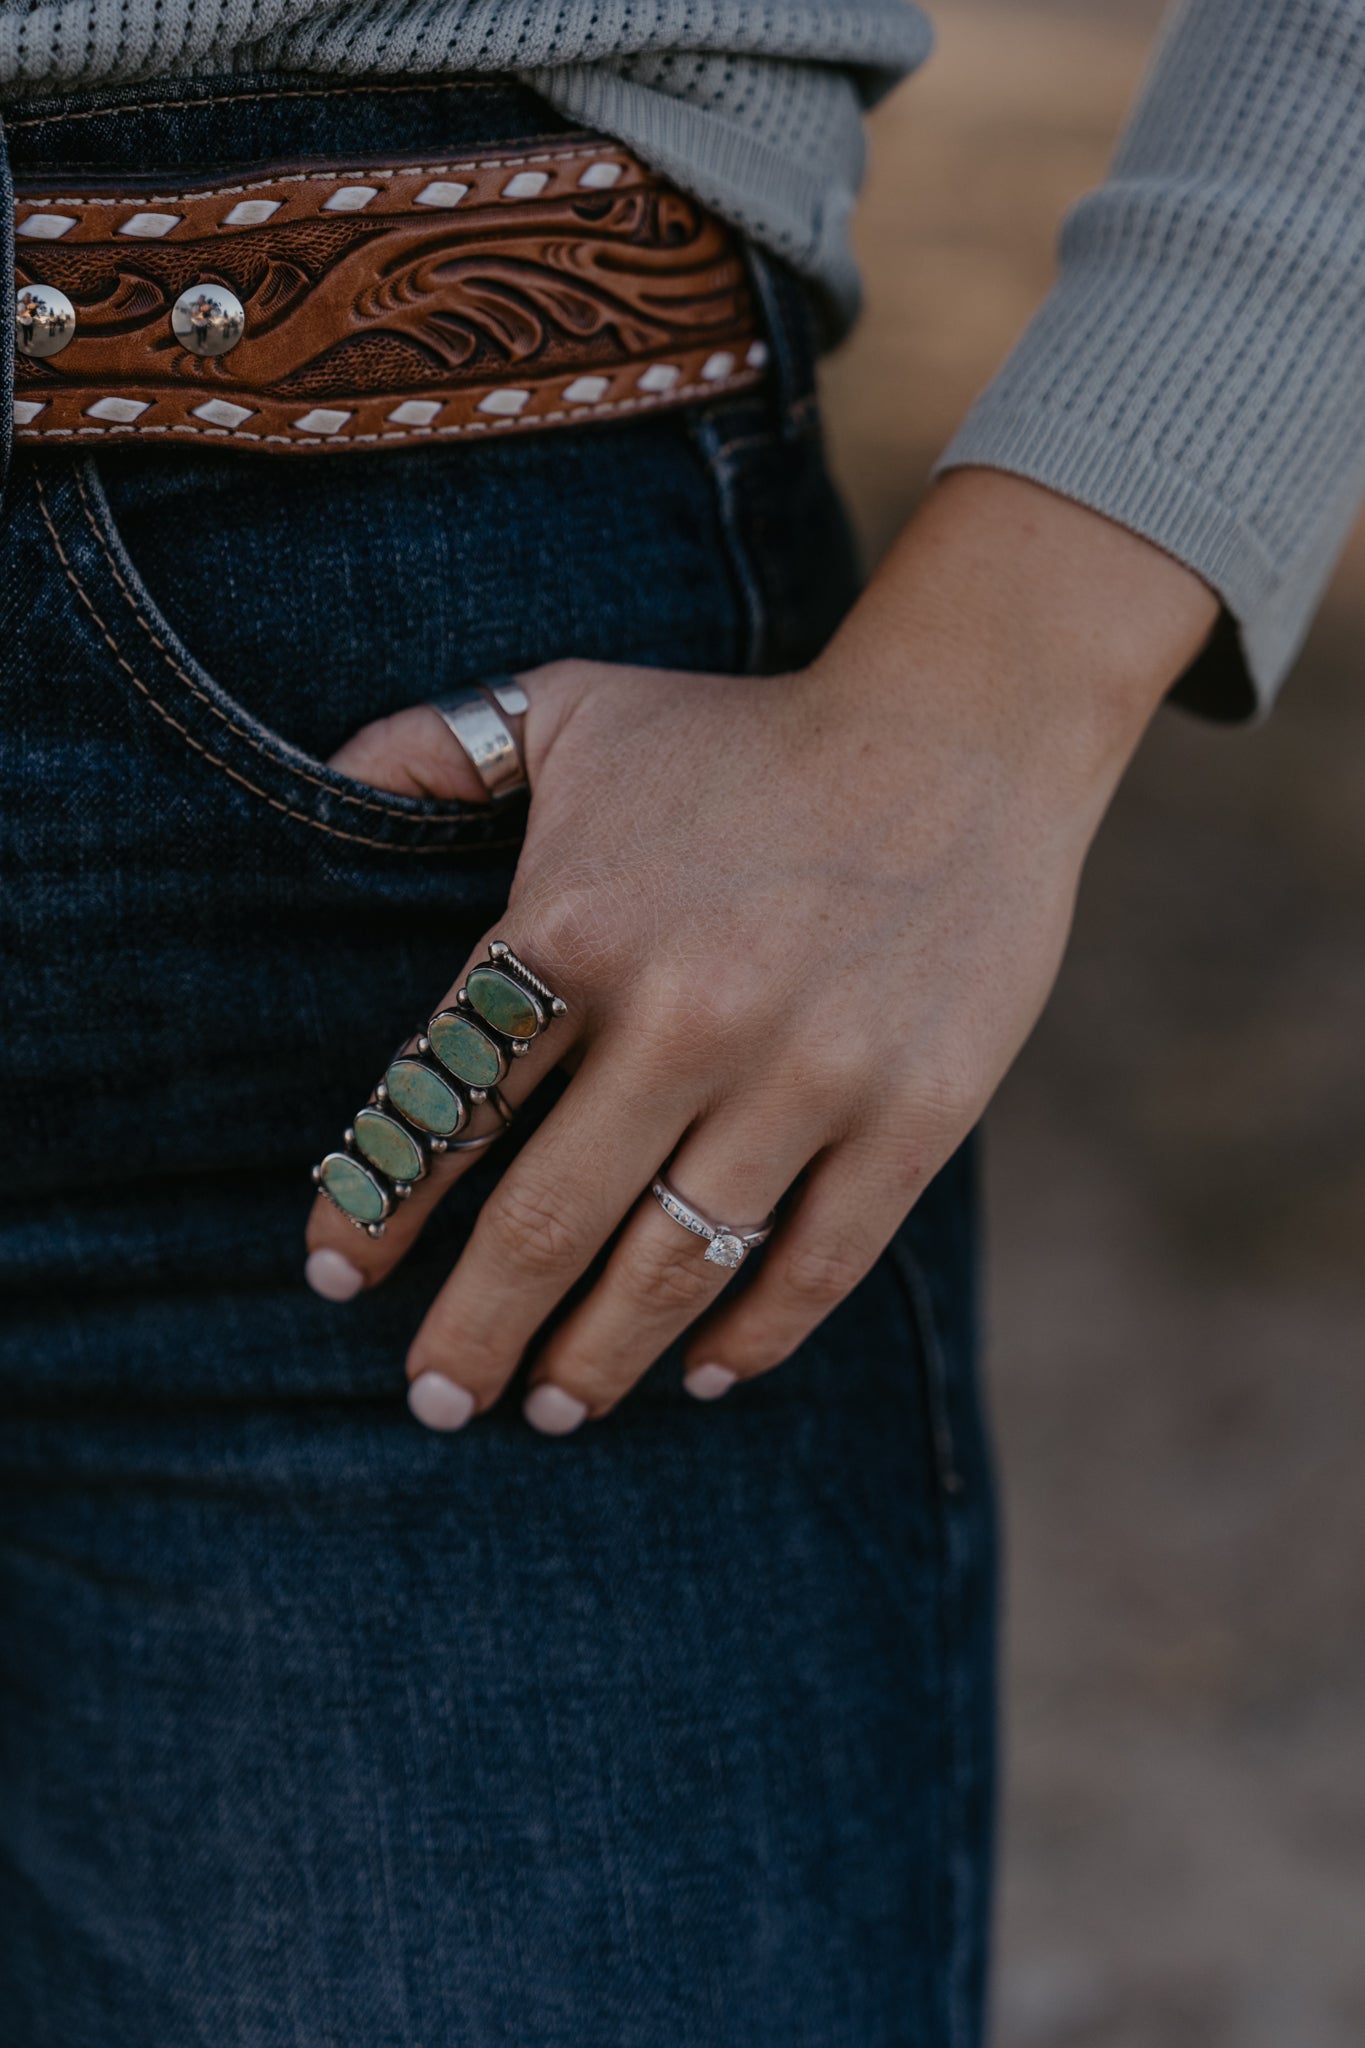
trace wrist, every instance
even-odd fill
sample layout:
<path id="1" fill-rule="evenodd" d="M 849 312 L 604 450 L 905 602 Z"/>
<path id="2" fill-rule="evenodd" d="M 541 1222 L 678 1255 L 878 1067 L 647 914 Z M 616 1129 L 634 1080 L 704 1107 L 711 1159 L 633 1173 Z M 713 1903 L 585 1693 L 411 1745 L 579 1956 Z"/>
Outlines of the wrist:
<path id="1" fill-rule="evenodd" d="M 1156 547 L 1098 514 L 1032 483 L 993 470 L 954 471 L 935 486 L 818 665 L 828 688 L 833 677 L 875 705 L 889 740 L 903 721 L 909 742 L 922 744 L 925 721 L 970 734 L 970 741 L 1071 784 L 1082 802 L 1106 802 L 1154 712 L 1204 643 L 1218 616 L 1218 599 L 1197 576 Z"/>

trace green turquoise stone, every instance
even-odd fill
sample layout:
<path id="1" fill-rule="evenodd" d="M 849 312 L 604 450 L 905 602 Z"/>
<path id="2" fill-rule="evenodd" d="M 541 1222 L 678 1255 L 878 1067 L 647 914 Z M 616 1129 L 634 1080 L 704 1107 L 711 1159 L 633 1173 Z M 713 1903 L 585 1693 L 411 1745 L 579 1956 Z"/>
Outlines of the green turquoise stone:
<path id="1" fill-rule="evenodd" d="M 420 1177 L 424 1169 L 423 1156 L 415 1140 L 396 1120 L 379 1110 L 367 1108 L 357 1113 L 354 1126 L 356 1147 L 368 1161 L 395 1182 L 411 1182 Z"/>
<path id="2" fill-rule="evenodd" d="M 364 1166 L 345 1153 L 330 1153 L 321 1164 L 320 1184 L 333 1201 L 346 1213 L 359 1222 L 366 1224 L 383 1222 L 389 1207 L 388 1197 Z"/>
<path id="3" fill-rule="evenodd" d="M 454 1010 L 440 1013 L 429 1024 L 428 1037 L 432 1050 L 449 1071 L 470 1086 L 485 1089 L 494 1087 L 506 1070 L 506 1061 L 500 1048 L 472 1020 Z"/>
<path id="4" fill-rule="evenodd" d="M 532 1038 L 545 1022 L 544 1014 L 532 996 L 508 974 L 496 968 L 481 966 L 472 970 L 467 979 L 466 990 L 470 1007 L 494 1029 L 511 1038 L 526 1039 Z"/>
<path id="5" fill-rule="evenodd" d="M 463 1100 L 455 1090 L 429 1067 L 418 1061 L 404 1058 L 393 1061 L 384 1076 L 389 1098 L 402 1114 L 421 1129 L 438 1136 L 449 1137 L 459 1130 L 466 1114 Z"/>

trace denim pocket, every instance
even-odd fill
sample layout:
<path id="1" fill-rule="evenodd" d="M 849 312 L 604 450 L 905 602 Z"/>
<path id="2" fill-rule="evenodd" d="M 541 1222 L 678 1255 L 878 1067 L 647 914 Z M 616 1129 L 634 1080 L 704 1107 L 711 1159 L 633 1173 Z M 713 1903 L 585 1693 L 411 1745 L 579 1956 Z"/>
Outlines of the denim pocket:
<path id="1" fill-rule="evenodd" d="M 338 773 L 267 726 L 223 687 L 181 639 L 157 603 L 125 546 L 93 459 L 67 469 L 33 467 L 33 484 L 43 524 L 78 603 L 69 611 L 71 629 L 98 642 L 97 661 L 201 762 L 284 816 L 356 845 L 415 850 L 510 843 L 516 821 L 506 812 L 454 801 L 407 798 L 383 791 Z"/>

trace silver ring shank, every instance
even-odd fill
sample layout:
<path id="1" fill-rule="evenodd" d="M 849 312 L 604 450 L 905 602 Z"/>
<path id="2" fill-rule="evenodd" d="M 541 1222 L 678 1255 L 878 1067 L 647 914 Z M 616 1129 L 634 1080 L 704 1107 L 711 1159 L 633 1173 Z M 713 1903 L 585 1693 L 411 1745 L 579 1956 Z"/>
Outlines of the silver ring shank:
<path id="1" fill-rule="evenodd" d="M 772 1212 L 760 1224 L 748 1229 L 742 1229 L 709 1219 L 684 1200 L 661 1174 L 651 1185 L 650 1193 L 669 1217 L 691 1233 L 707 1241 L 706 1261 L 732 1269 L 737 1268 L 750 1251 L 765 1242 L 773 1233 L 776 1211 Z"/>
<path id="2" fill-rule="evenodd" d="M 471 686 L 432 703 L 435 709 L 474 767 L 490 797 L 500 799 L 516 794 L 528 785 L 519 747 L 500 711 L 482 689 Z"/>

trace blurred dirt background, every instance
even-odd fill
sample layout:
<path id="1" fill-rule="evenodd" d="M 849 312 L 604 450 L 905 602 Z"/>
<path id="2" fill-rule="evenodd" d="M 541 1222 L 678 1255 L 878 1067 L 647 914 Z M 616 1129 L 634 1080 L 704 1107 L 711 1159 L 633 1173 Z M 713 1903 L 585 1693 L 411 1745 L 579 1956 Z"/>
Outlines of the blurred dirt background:
<path id="1" fill-rule="evenodd" d="M 1170 711 L 1160 717 L 1093 854 L 1071 953 L 1052 1006 L 990 1117 L 992 1372 L 1011 1546 L 1006 1805 L 995 2033 L 1000 2048 L 1360 2048 L 1365 2036 L 1365 617 L 1365 527 L 1357 533 L 1280 711 L 1261 731 L 1215 731 Z M 922 490 L 930 460 L 1047 285 L 1058 216 L 1102 171 L 1161 11 L 1154 0 L 939 0 L 937 58 L 873 120 L 873 167 L 860 222 L 869 316 L 827 374 L 830 437 L 871 560 Z"/>

